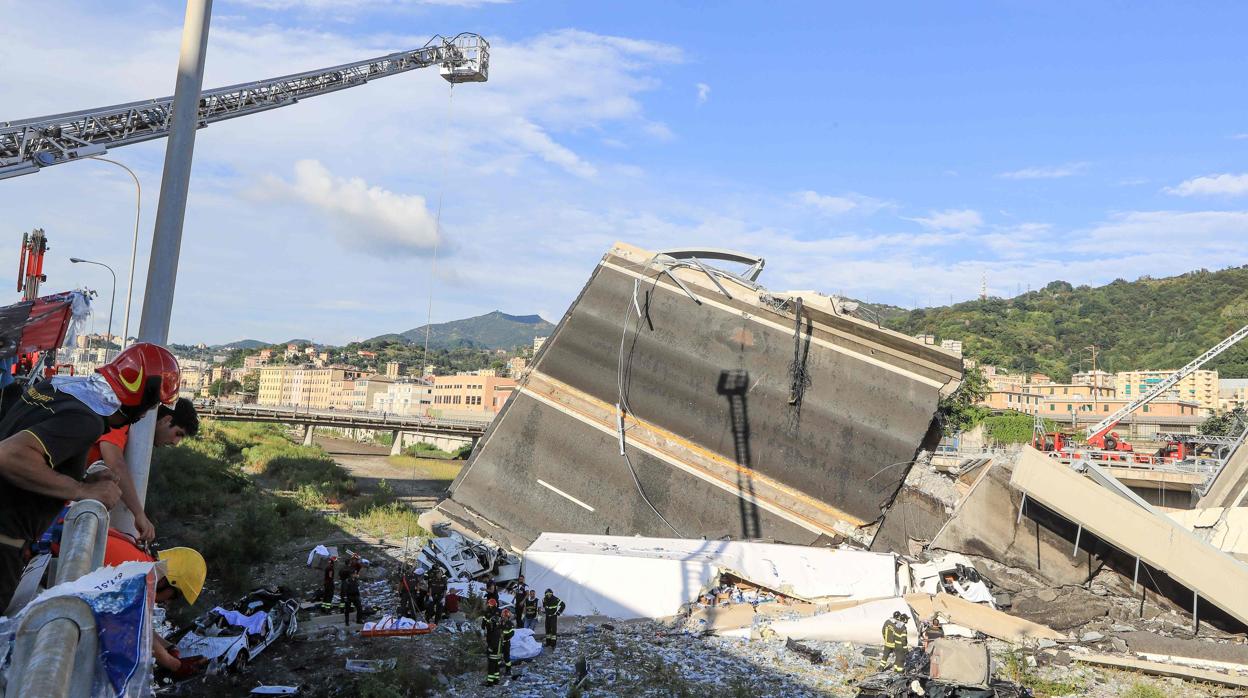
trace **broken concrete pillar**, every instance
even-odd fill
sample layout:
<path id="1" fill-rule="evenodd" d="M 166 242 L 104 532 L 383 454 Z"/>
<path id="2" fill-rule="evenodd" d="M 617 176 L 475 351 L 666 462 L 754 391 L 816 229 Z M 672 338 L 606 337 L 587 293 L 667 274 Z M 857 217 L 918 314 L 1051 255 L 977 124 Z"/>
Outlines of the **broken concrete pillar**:
<path id="1" fill-rule="evenodd" d="M 403 450 L 403 434 L 398 430 L 392 430 L 392 443 L 390 453 L 391 456 L 397 456 L 402 454 Z"/>
<path id="2" fill-rule="evenodd" d="M 314 425 L 310 424 L 306 424 L 304 427 L 304 432 L 303 445 L 310 446 L 314 444 Z"/>

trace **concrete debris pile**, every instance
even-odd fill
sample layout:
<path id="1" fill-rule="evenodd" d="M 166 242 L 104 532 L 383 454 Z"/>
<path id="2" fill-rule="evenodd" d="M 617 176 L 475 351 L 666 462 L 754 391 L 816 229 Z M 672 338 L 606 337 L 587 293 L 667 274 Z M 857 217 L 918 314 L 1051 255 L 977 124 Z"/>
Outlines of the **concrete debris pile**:
<path id="1" fill-rule="evenodd" d="M 1248 453 L 1233 453 L 1192 511 L 1169 516 L 1092 462 L 1069 465 L 1028 448 L 1016 453 L 929 457 L 939 438 L 937 402 L 957 389 L 963 372 L 959 356 L 880 327 L 857 304 L 811 292 L 773 293 L 756 282 L 763 260 L 715 250 L 653 253 L 618 242 L 603 258 L 451 488 L 422 524 L 442 527 L 427 555 L 465 579 L 513 579 L 521 570 L 502 550 L 524 551 L 523 571 L 531 588 L 557 588 L 571 615 L 632 619 L 668 618 L 685 632 L 756 642 L 879 644 L 885 619 L 907 616 L 906 645 L 918 646 L 939 618 L 943 637 L 985 638 L 1027 651 L 1031 663 L 1110 656 L 1235 675 L 1248 672 L 1248 657 L 1228 659 L 1219 649 L 1248 627 L 1248 566 L 1234 555 L 1248 551 L 1243 504 L 1248 495 Z M 1172 651 L 1140 650 L 1128 638 L 1140 631 L 1167 638 L 1200 638 Z M 981 682 L 962 685 L 1006 695 L 1018 687 Z M 750 269 L 732 274 L 704 260 L 742 262 Z"/>

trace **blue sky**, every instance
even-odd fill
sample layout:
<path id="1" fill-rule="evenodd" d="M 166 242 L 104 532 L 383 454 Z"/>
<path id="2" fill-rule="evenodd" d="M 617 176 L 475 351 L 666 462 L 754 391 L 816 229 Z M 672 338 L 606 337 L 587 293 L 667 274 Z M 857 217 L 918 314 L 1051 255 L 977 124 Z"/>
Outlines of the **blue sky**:
<path id="1" fill-rule="evenodd" d="M 321 67 L 420 45 L 431 33 L 479 32 L 494 44 L 490 83 L 449 88 L 430 70 L 405 75 L 200 131 L 171 336 L 174 341 L 309 338 L 336 343 L 424 324 L 435 238 L 434 321 L 500 310 L 558 320 L 600 257 L 616 239 L 650 248 L 707 245 L 757 252 L 769 260 L 762 281 L 774 290 L 812 289 L 911 307 L 971 298 L 986 275 L 990 293 L 1005 296 L 1058 279 L 1093 284 L 1248 263 L 1248 115 L 1242 35 L 1248 7 L 1238 3 L 1049 3 L 937 4 L 504 2 L 373 0 L 216 0 L 205 87 Z M 16 0 L 0 0 L 0 64 L 25 66 L 0 76 L 0 121 L 165 95 L 171 91 L 182 10 L 177 2 L 50 3 L 38 14 Z M 41 225 L 52 239 L 51 285 L 108 287 L 102 270 L 65 264 L 67 256 L 95 257 L 122 269 L 127 261 L 134 190 L 119 171 L 99 163 L 76 163 L 0 183 L 0 203 L 11 236 Z M 137 308 L 164 147 L 161 141 L 112 151 L 140 174 L 145 187 Z M 46 16 L 75 17 L 76 25 L 47 36 Z M 443 201 L 441 236 L 432 224 L 439 194 Z"/>

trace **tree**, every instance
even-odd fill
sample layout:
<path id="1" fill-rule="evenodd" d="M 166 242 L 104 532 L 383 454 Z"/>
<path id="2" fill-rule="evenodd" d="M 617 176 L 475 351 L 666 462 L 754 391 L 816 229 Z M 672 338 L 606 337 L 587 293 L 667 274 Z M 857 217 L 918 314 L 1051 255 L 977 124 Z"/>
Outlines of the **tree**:
<path id="1" fill-rule="evenodd" d="M 259 374 L 253 372 L 245 375 L 241 383 L 241 389 L 244 394 L 254 395 L 258 394 L 259 382 Z"/>
<path id="2" fill-rule="evenodd" d="M 209 389 L 209 395 L 212 397 L 220 397 L 235 394 L 242 388 L 242 384 L 237 381 L 230 380 L 218 379 L 210 384 Z"/>
<path id="3" fill-rule="evenodd" d="M 989 386 L 980 369 L 976 367 L 965 371 L 962 383 L 954 393 L 940 400 L 937 413 L 943 433 L 948 436 L 968 430 L 983 420 L 991 412 L 988 408 L 980 404 L 986 397 L 989 391 Z"/>
<path id="4" fill-rule="evenodd" d="M 1241 406 L 1231 411 L 1211 416 L 1199 425 L 1198 432 L 1203 435 L 1222 436 L 1231 436 L 1238 433 L 1239 424 L 1248 422 L 1248 415 Z"/>

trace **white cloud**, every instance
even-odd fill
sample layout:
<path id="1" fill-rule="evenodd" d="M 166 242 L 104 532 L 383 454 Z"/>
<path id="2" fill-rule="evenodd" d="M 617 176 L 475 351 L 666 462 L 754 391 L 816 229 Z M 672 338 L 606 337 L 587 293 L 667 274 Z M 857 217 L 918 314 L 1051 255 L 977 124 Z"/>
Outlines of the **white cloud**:
<path id="1" fill-rule="evenodd" d="M 1243 133 L 1238 133 L 1231 136 L 1232 139 L 1237 140 L 1248 140 L 1248 132 Z"/>
<path id="2" fill-rule="evenodd" d="M 696 84 L 697 96 L 697 104 L 700 105 L 705 104 L 709 99 L 711 88 L 708 84 L 700 82 Z"/>
<path id="3" fill-rule="evenodd" d="M 982 217 L 979 212 L 969 209 L 948 209 L 941 211 L 931 211 L 927 217 L 918 217 L 909 219 L 931 230 L 962 232 L 970 232 L 980 227 L 983 223 Z"/>
<path id="4" fill-rule="evenodd" d="M 800 203 L 813 208 L 826 215 L 840 215 L 853 212 L 869 215 L 878 211 L 888 204 L 884 201 L 853 192 L 838 196 L 820 194 L 811 190 L 798 191 L 795 196 Z"/>
<path id="5" fill-rule="evenodd" d="M 1056 166 L 1042 167 L 1031 167 L 1013 171 L 1000 173 L 996 176 L 1001 178 L 1022 180 L 1031 179 L 1052 179 L 1063 178 L 1081 174 L 1089 167 L 1087 162 L 1075 162 Z"/>
<path id="6" fill-rule="evenodd" d="M 1181 247 L 1193 250 L 1199 249 L 1214 256 L 1214 262 L 1231 262 L 1242 257 L 1243 240 L 1248 239 L 1248 211 L 1133 211 L 1118 214 L 1092 227 L 1081 237 L 1080 248 L 1092 250 L 1103 249 L 1105 244 L 1122 244 L 1128 246 L 1153 245 L 1170 251 Z M 1171 272 L 1187 271 L 1185 267 L 1174 267 Z M 1200 266 L 1209 266 L 1208 260 Z"/>
<path id="7" fill-rule="evenodd" d="M 1248 174 L 1214 174 L 1195 178 L 1184 181 L 1176 187 L 1166 187 L 1165 192 L 1179 196 L 1237 196 L 1248 195 Z"/>
<path id="8" fill-rule="evenodd" d="M 315 160 L 299 160 L 294 167 L 294 180 L 288 183 L 273 177 L 267 178 L 258 196 L 276 199 L 292 199 L 327 215 L 336 234 L 344 245 L 353 246 L 380 257 L 421 255 L 432 251 L 439 239 L 435 218 L 427 208 L 425 198 L 421 196 L 400 194 L 369 184 L 359 177 L 342 178 L 333 176 L 323 164 Z"/>

